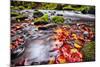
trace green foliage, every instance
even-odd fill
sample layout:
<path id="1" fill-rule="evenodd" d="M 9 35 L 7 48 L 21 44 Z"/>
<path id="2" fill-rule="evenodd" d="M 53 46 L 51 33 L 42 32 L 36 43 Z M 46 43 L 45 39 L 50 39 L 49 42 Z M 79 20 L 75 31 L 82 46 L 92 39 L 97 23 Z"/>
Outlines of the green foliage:
<path id="1" fill-rule="evenodd" d="M 65 10 L 71 10 L 78 11 L 87 10 L 85 11 L 89 10 L 90 6 L 85 6 L 81 5 L 83 6 L 79 5 L 64 5 L 63 8 Z"/>
<path id="2" fill-rule="evenodd" d="M 64 18 L 61 16 L 56 16 L 52 17 L 52 22 L 57 23 L 63 23 L 64 22 Z"/>
<path id="3" fill-rule="evenodd" d="M 79 5 L 74 5 L 64 4 L 50 3 L 46 3 L 42 2 L 44 3 L 38 2 L 33 2 L 19 1 L 11 1 L 11 9 L 16 10 L 29 9 L 39 9 L 52 10 L 62 10 L 60 9 L 64 10 L 77 11 L 81 11 L 83 13 L 90 13 L 94 14 L 95 10 L 95 6 Z"/>
<path id="4" fill-rule="evenodd" d="M 26 9 L 32 9 L 32 8 L 37 6 L 38 4 L 33 2 L 29 2 L 21 1 L 11 1 L 11 9 L 15 10 Z"/>
<path id="5" fill-rule="evenodd" d="M 94 42 L 90 42 L 83 47 L 82 50 L 82 51 L 84 55 L 84 61 L 94 61 L 95 59 L 95 42 L 93 41 Z"/>
<path id="6" fill-rule="evenodd" d="M 45 9 L 52 10 L 56 9 L 57 5 L 58 4 L 50 3 L 42 3 L 42 7 L 39 9 Z"/>
<path id="7" fill-rule="evenodd" d="M 64 5 L 63 8 L 63 10 L 73 10 L 72 6 L 70 5 Z"/>

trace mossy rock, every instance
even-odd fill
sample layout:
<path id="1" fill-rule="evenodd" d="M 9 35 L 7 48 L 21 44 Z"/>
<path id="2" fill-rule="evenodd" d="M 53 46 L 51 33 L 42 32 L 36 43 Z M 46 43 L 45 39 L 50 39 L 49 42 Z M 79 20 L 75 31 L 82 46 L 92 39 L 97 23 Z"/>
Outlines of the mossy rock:
<path id="1" fill-rule="evenodd" d="M 92 14 L 96 13 L 95 12 L 95 6 L 79 5 L 76 5 L 64 4 L 51 3 L 47 3 L 41 2 L 43 3 L 37 2 L 32 2 L 18 1 L 11 1 L 11 9 L 15 10 L 24 9 L 34 9 L 32 8 L 38 9 L 40 9 L 44 10 L 42 9 L 51 10 L 62 10 L 60 9 L 65 10 L 78 11 L 83 11 L 83 13 L 87 13 L 88 12 Z"/>
<path id="2" fill-rule="evenodd" d="M 43 21 L 48 22 L 49 19 L 48 14 L 44 14 L 41 18 Z"/>
<path id="3" fill-rule="evenodd" d="M 42 17 L 44 15 L 41 11 L 37 11 L 37 10 L 33 12 L 33 17 L 35 18 Z"/>
<path id="4" fill-rule="evenodd" d="M 84 56 L 83 60 L 84 58 L 84 61 L 95 61 L 95 42 L 93 41 L 94 42 L 90 42 L 83 47 L 82 50 L 81 50 Z"/>
<path id="5" fill-rule="evenodd" d="M 43 25 L 48 24 L 48 22 L 42 21 L 38 21 L 33 23 L 35 24 L 33 25 Z"/>
<path id="6" fill-rule="evenodd" d="M 57 8 L 57 4 L 53 3 L 42 3 L 42 7 L 39 9 L 42 9 L 53 10 Z"/>
<path id="7" fill-rule="evenodd" d="M 53 17 L 52 18 L 52 22 L 57 23 L 64 23 L 64 17 L 60 16 L 55 16 Z"/>
<path id="8" fill-rule="evenodd" d="M 15 6 L 11 6 L 11 10 L 19 10 L 19 7 Z"/>
<path id="9" fill-rule="evenodd" d="M 64 5 L 63 8 L 63 10 L 75 10 L 70 6 L 72 5 Z"/>
<path id="10" fill-rule="evenodd" d="M 18 15 L 20 16 L 16 16 L 16 20 L 20 22 L 21 21 L 23 21 L 29 17 L 22 16 L 24 15 Z"/>
<path id="11" fill-rule="evenodd" d="M 49 21 L 48 14 L 44 14 L 42 17 L 36 18 L 33 20 L 35 25 L 43 25 L 48 24 L 48 19 Z"/>
<path id="12" fill-rule="evenodd" d="M 32 21 L 37 22 L 42 22 L 40 21 L 44 22 L 48 22 L 49 18 L 48 19 L 48 14 L 44 14 L 42 17 L 36 18 Z"/>
<path id="13" fill-rule="evenodd" d="M 19 13 L 15 12 L 11 12 L 11 17 L 15 17 L 19 15 Z"/>
<path id="14" fill-rule="evenodd" d="M 23 6 L 19 6 L 19 8 L 18 6 L 19 10 L 24 10 L 26 8 Z"/>
<path id="15" fill-rule="evenodd" d="M 83 5 L 71 5 L 71 7 L 75 8 L 79 8 Z"/>

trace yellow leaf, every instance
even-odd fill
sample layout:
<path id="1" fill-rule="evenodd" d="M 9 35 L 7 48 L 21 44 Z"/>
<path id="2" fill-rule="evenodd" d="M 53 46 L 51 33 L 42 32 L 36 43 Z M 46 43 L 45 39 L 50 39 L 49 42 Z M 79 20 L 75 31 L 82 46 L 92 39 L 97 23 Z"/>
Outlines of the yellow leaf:
<path id="1" fill-rule="evenodd" d="M 81 46 L 76 43 L 73 45 L 77 48 L 81 48 L 83 46 Z"/>
<path id="2" fill-rule="evenodd" d="M 74 48 L 72 49 L 71 50 L 72 53 L 76 53 L 78 50 Z"/>
<path id="3" fill-rule="evenodd" d="M 76 34 L 72 34 L 72 36 L 75 38 L 73 39 L 77 39 L 77 38 Z"/>

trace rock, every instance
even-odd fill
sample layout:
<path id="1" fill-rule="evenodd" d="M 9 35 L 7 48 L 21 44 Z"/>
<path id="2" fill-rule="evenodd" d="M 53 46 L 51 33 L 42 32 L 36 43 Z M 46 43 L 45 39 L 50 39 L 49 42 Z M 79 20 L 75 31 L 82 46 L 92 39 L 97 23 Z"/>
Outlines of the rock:
<path id="1" fill-rule="evenodd" d="M 39 27 L 38 30 L 47 30 L 49 28 L 45 27 Z"/>
<path id="2" fill-rule="evenodd" d="M 35 21 L 34 25 L 43 25 L 48 24 L 48 22 L 40 21 L 36 22 Z"/>
<path id="3" fill-rule="evenodd" d="M 35 18 L 42 17 L 44 14 L 42 12 L 38 11 L 34 11 L 33 16 Z"/>
<path id="4" fill-rule="evenodd" d="M 58 26 L 55 24 L 48 24 L 46 25 L 45 25 L 41 27 L 37 28 L 40 30 L 49 30 L 54 28 Z"/>
<path id="5" fill-rule="evenodd" d="M 15 19 L 18 20 L 22 21 L 28 18 L 28 17 L 23 16 L 19 16 Z"/>

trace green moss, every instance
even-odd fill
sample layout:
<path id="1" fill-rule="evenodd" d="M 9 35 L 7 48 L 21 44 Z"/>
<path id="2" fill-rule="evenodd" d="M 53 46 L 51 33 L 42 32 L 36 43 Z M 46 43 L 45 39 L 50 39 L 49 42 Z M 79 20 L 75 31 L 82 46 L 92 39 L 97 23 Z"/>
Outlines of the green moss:
<path id="1" fill-rule="evenodd" d="M 61 16 L 56 16 L 52 17 L 52 22 L 57 23 L 63 23 L 64 22 L 64 18 Z"/>
<path id="2" fill-rule="evenodd" d="M 94 42 L 90 42 L 83 47 L 82 50 L 82 51 L 84 55 L 84 61 L 94 61 L 95 59 L 95 42 L 93 41 Z"/>
<path id="3" fill-rule="evenodd" d="M 19 8 L 18 6 L 19 10 L 24 10 L 26 8 L 23 6 L 19 6 Z"/>
<path id="4" fill-rule="evenodd" d="M 20 15 L 16 16 L 16 18 L 20 18 L 25 17 L 23 15 Z"/>
<path id="5" fill-rule="evenodd" d="M 90 11 L 95 12 L 95 7 L 93 6 L 79 5 L 75 5 L 63 4 L 51 3 L 47 3 L 41 2 L 43 3 L 39 2 L 32 2 L 18 1 L 11 1 L 11 9 L 17 10 L 24 9 L 40 9 L 53 10 L 59 10 L 60 9 L 65 10 L 78 11 L 83 11 L 81 12 L 86 13 L 89 12 L 87 11 L 92 12 Z"/>
<path id="6" fill-rule="evenodd" d="M 34 22 L 40 22 L 40 21 L 44 22 L 48 22 L 48 18 L 49 20 L 48 15 L 49 14 L 45 14 L 41 17 L 37 18 L 34 19 Z"/>
<path id="7" fill-rule="evenodd" d="M 15 17 L 19 15 L 19 13 L 15 12 L 11 12 L 11 17 Z"/>
<path id="8" fill-rule="evenodd" d="M 12 6 L 11 9 L 14 10 L 19 10 L 19 7 L 15 6 Z"/>
<path id="9" fill-rule="evenodd" d="M 41 18 L 42 20 L 48 22 L 49 18 L 48 19 L 48 14 L 44 14 Z"/>
<path id="10" fill-rule="evenodd" d="M 42 5 L 40 9 L 45 9 L 52 10 L 56 9 L 57 5 L 58 4 L 50 3 L 42 3 Z"/>
<path id="11" fill-rule="evenodd" d="M 70 5 L 64 5 L 63 8 L 65 10 L 73 10 L 72 6 Z"/>
<path id="12" fill-rule="evenodd" d="M 92 7 L 94 6 L 90 6 L 78 5 L 64 5 L 63 8 L 63 10 L 72 10 L 77 11 L 81 11 L 86 10 L 84 11 L 89 11 L 91 7 Z"/>

